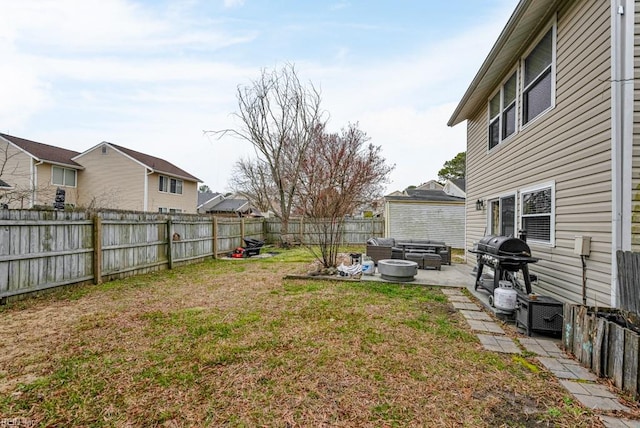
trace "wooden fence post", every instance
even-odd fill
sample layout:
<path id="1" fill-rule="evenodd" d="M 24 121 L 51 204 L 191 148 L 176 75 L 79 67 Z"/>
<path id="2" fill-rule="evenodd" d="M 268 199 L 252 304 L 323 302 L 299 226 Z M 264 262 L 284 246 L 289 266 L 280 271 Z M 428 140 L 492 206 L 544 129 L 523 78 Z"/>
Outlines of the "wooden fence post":
<path id="1" fill-rule="evenodd" d="M 167 228 L 168 250 L 168 267 L 169 269 L 173 269 L 173 250 L 172 221 L 170 217 L 167 221 Z"/>
<path id="2" fill-rule="evenodd" d="M 213 219 L 213 234 L 212 232 L 213 238 L 213 258 L 217 260 L 218 248 L 218 222 L 217 217 L 214 216 Z"/>
<path id="3" fill-rule="evenodd" d="M 300 239 L 299 240 L 301 244 L 304 244 L 304 226 L 303 217 L 300 217 L 300 232 L 299 230 L 300 236 L 299 234 Z"/>
<path id="4" fill-rule="evenodd" d="M 241 219 L 240 217 L 240 234 L 241 244 L 240 244 L 242 247 L 242 241 L 245 237 L 245 224 L 243 216 Z"/>
<path id="5" fill-rule="evenodd" d="M 101 218 L 97 212 L 93 219 L 93 264 L 94 284 L 102 284 L 102 222 Z"/>

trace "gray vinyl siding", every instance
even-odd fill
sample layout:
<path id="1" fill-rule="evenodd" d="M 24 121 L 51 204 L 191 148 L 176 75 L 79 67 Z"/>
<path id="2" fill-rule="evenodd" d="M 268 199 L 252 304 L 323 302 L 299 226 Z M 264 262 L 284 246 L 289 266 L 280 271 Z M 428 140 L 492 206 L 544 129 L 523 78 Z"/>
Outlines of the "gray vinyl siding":
<path id="1" fill-rule="evenodd" d="M 640 1 L 635 1 L 634 46 L 634 76 L 635 80 L 634 87 L 633 149 L 632 170 L 632 208 L 633 212 L 632 217 L 632 251 L 636 252 L 640 252 L 640 85 L 637 83 L 640 79 Z"/>
<path id="2" fill-rule="evenodd" d="M 488 154 L 487 109 L 482 109 L 468 122 L 467 185 L 467 247 L 471 248 L 486 232 L 488 210 L 476 211 L 474 201 L 497 195 L 517 193 L 517 228 L 521 227 L 520 193 L 522 189 L 551 182 L 555 184 L 555 246 L 529 243 L 534 257 L 540 258 L 540 262 L 531 266 L 531 271 L 539 275 L 540 280 L 533 290 L 565 301 L 582 302 L 582 270 L 580 257 L 573 254 L 575 235 L 586 235 L 592 238 L 591 254 L 587 261 L 587 304 L 609 306 L 611 293 L 611 181 L 610 42 L 610 3 L 599 0 L 565 2 L 557 14 L 555 107 L 535 120 Z M 475 263 L 475 258 L 469 258 L 470 263 Z"/>
<path id="3" fill-rule="evenodd" d="M 464 248 L 465 238 L 465 215 L 463 203 L 456 204 L 393 202 L 387 202 L 386 218 L 387 222 L 387 236 L 399 239 L 427 239 L 441 241 L 454 248 Z"/>

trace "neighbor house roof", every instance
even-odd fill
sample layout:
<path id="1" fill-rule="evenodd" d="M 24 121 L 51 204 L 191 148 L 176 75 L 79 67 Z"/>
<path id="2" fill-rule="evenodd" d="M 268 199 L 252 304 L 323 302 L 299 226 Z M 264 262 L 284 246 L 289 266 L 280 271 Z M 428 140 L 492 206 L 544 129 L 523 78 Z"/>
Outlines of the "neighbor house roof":
<path id="1" fill-rule="evenodd" d="M 197 203 L 198 208 L 215 198 L 221 195 L 217 192 L 198 192 L 198 196 Z"/>
<path id="2" fill-rule="evenodd" d="M 451 179 L 450 181 L 457 187 L 461 190 L 464 191 L 466 191 L 466 183 L 465 179 Z"/>
<path id="3" fill-rule="evenodd" d="M 443 190 L 424 190 L 412 189 L 407 191 L 408 196 L 385 196 L 385 201 L 413 201 L 436 202 L 464 202 L 466 198 L 457 197 L 446 194 Z"/>
<path id="4" fill-rule="evenodd" d="M 81 165 L 72 160 L 72 158 L 80 154 L 79 152 L 41 143 L 1 133 L 0 136 L 11 143 L 38 160 L 53 164 L 57 164 L 71 167 L 77 169 L 84 169 Z"/>
<path id="5" fill-rule="evenodd" d="M 163 159 L 120 146 L 109 142 L 103 141 L 101 144 L 97 145 L 86 151 L 83 154 L 103 146 L 103 145 L 107 145 L 122 153 L 157 173 L 161 173 L 185 179 L 190 181 L 201 182 L 201 180 L 182 169 Z"/>
<path id="6" fill-rule="evenodd" d="M 0 180 L 0 189 L 12 189 L 12 186 L 11 186 L 7 183 L 1 179 Z"/>
<path id="7" fill-rule="evenodd" d="M 243 212 L 249 210 L 249 201 L 245 199 L 224 199 L 224 200 L 210 208 L 210 211 L 223 212 Z"/>
<path id="8" fill-rule="evenodd" d="M 521 0 L 497 40 L 448 122 L 448 126 L 454 126 L 473 116 L 481 106 L 486 106 L 489 97 L 531 44 L 536 36 L 550 20 L 557 8 L 564 0 Z"/>

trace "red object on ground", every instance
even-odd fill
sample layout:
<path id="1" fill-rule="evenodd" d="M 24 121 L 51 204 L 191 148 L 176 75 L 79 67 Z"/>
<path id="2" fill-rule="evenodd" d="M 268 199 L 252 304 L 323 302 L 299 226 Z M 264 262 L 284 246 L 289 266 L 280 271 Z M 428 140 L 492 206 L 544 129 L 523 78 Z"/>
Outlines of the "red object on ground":
<path id="1" fill-rule="evenodd" d="M 233 258 L 244 258 L 245 256 L 245 249 L 241 247 L 237 247 L 233 252 L 231 256 Z"/>

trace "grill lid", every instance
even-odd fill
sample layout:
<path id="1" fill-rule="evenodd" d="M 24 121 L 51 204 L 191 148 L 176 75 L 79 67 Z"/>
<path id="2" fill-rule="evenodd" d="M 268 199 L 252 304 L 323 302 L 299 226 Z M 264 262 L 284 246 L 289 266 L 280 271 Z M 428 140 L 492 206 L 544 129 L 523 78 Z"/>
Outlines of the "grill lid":
<path id="1" fill-rule="evenodd" d="M 477 247 L 478 251 L 501 256 L 510 256 L 531 257 L 531 252 L 529 247 L 526 242 L 520 239 L 512 237 L 488 235 L 480 239 Z"/>

